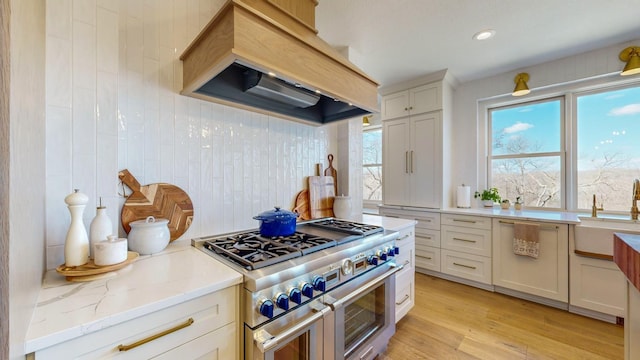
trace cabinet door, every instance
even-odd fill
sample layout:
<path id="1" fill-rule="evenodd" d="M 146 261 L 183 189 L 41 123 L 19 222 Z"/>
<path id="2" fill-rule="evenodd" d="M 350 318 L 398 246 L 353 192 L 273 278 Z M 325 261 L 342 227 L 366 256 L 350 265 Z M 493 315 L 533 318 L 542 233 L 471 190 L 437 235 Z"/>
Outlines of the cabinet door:
<path id="1" fill-rule="evenodd" d="M 441 155 L 440 116 L 440 112 L 422 114 L 411 117 L 411 129 L 410 133 L 411 141 L 411 149 L 409 154 L 410 192 L 410 205 L 422 207 L 436 208 L 440 208 L 441 188 L 440 184 L 441 182 Z"/>
<path id="2" fill-rule="evenodd" d="M 441 90 L 442 86 L 440 82 L 421 86 L 409 90 L 409 110 L 412 115 L 439 110 L 442 110 L 442 92 Z"/>
<path id="3" fill-rule="evenodd" d="M 382 97 L 381 108 L 381 116 L 382 120 L 392 119 L 409 115 L 409 91 L 400 91 L 402 92 L 395 93 Z"/>
<path id="4" fill-rule="evenodd" d="M 512 221 L 493 219 L 493 277 L 494 285 L 562 302 L 568 302 L 568 225 L 560 224 L 539 224 L 539 235 L 540 249 L 538 259 L 514 254 L 513 249 L 514 225 Z"/>
<path id="5" fill-rule="evenodd" d="M 408 118 L 386 121 L 383 122 L 383 199 L 385 204 L 396 205 L 406 205 L 406 194 L 409 190 L 409 171 L 408 167 L 409 145 L 408 137 L 409 129 L 409 122 Z"/>

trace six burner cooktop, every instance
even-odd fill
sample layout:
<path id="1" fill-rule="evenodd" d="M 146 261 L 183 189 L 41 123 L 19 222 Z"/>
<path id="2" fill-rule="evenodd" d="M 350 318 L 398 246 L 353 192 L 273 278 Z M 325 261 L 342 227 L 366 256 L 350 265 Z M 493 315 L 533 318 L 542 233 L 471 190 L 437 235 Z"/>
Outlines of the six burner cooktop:
<path id="1" fill-rule="evenodd" d="M 335 219 L 323 219 L 318 221 L 307 222 L 297 228 L 302 231 L 296 231 L 293 235 L 282 237 L 263 237 L 258 230 L 243 232 L 205 239 L 204 247 L 218 254 L 239 264 L 249 270 L 258 269 L 338 245 L 350 241 L 362 238 L 369 235 L 384 231 L 382 227 Z M 323 231 L 313 231 L 314 227 Z"/>

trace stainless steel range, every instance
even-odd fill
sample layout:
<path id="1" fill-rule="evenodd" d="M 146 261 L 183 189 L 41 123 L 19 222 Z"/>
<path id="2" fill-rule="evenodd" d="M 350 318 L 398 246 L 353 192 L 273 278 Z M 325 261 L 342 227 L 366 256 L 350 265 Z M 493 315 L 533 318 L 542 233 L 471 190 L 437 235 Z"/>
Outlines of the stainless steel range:
<path id="1" fill-rule="evenodd" d="M 297 224 L 294 235 L 285 237 L 265 238 L 256 230 L 193 239 L 192 244 L 244 274 L 244 289 L 241 301 L 241 314 L 244 324 L 244 359 L 341 359 L 346 358 L 371 359 L 384 350 L 389 339 L 395 331 L 394 298 L 395 292 L 395 272 L 399 270 L 393 260 L 398 251 L 395 243 L 398 233 L 385 230 L 381 227 L 332 218 L 326 218 Z"/>

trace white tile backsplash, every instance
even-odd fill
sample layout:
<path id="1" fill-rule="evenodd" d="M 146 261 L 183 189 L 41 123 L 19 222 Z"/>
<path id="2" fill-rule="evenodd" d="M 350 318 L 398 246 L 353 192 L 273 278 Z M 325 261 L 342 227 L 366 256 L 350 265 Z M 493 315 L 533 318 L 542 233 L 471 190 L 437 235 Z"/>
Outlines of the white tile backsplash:
<path id="1" fill-rule="evenodd" d="M 89 0 L 53 0 L 47 2 L 46 133 L 47 176 L 46 180 L 47 268 L 52 269 L 64 262 L 63 245 L 70 220 L 64 199 L 76 186 L 91 198 L 83 216 L 87 229 L 95 213 L 95 206 L 101 196 L 116 230 L 121 232 L 120 209 L 124 202 L 116 172 L 128 168 L 142 185 L 154 182 L 172 183 L 187 191 L 194 205 L 194 223 L 184 237 L 194 237 L 255 227 L 259 224 L 252 217 L 276 205 L 291 208 L 297 192 L 305 186 L 304 177 L 313 174 L 316 163 L 321 162 L 325 169 L 327 152 L 336 147 L 335 125 L 318 128 L 260 114 L 181 96 L 182 66 L 178 59 L 183 50 L 220 7 L 224 0 L 123 0 L 119 1 Z"/>

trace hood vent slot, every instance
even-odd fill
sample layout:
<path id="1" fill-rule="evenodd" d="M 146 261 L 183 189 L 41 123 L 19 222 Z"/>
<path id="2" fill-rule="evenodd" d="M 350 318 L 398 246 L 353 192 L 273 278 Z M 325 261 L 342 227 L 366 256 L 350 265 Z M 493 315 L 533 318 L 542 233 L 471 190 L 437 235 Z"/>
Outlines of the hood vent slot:
<path id="1" fill-rule="evenodd" d="M 322 125 L 330 122 L 356 117 L 378 111 L 378 84 L 316 35 L 313 17 L 302 22 L 282 7 L 291 2 L 270 0 L 228 0 L 221 9 L 184 52 L 180 58 L 183 62 L 183 87 L 182 94 L 206 100 L 281 117 L 314 125 Z M 295 6 L 310 6 L 307 12 L 313 15 L 317 2 L 313 0 L 298 0 Z M 274 72 L 277 76 L 265 75 Z"/>

